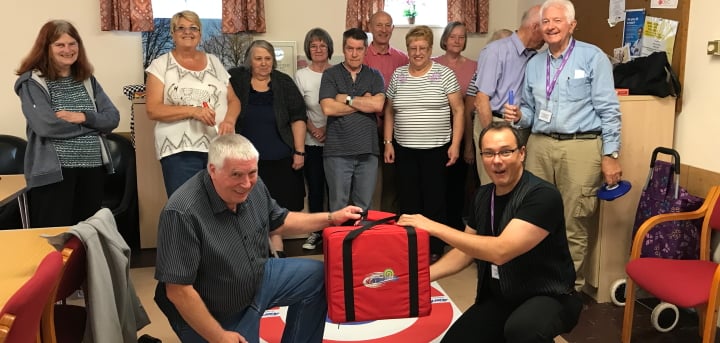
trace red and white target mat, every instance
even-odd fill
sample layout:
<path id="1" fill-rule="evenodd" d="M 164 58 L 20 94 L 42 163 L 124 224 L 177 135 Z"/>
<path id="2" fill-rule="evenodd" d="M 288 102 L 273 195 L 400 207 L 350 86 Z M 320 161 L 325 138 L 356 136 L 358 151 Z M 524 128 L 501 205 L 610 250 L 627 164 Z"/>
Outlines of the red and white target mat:
<path id="1" fill-rule="evenodd" d="M 384 320 L 346 324 L 326 323 L 323 343 L 345 343 L 356 342 L 360 343 L 411 342 L 439 342 L 452 323 L 460 316 L 461 312 L 452 302 L 437 282 L 433 282 L 431 290 L 432 311 L 430 316 L 418 318 Z M 286 307 L 268 309 L 261 320 L 260 327 L 260 337 L 262 343 L 279 343 L 285 325 Z"/>

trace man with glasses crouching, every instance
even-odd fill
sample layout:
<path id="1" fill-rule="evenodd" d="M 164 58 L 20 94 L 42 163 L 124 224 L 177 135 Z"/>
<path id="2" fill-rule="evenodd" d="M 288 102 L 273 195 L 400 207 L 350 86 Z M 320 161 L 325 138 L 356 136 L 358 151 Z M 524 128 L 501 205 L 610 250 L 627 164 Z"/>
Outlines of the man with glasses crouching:
<path id="1" fill-rule="evenodd" d="M 518 131 L 506 122 L 493 122 L 481 132 L 479 140 L 483 165 L 493 182 L 480 187 L 474 200 L 465 230 L 461 232 L 416 214 L 401 216 L 398 225 L 410 225 L 427 230 L 430 234 L 448 243 L 454 248 L 429 268 L 432 281 L 457 273 L 473 262 L 477 263 L 478 280 L 476 301 L 449 329 L 441 342 L 552 342 L 557 335 L 570 331 L 576 324 L 583 306 L 582 299 L 574 290 L 575 273 L 566 238 L 562 199 L 558 190 L 551 184 L 524 170 L 523 164 L 527 149 L 519 137 Z"/>

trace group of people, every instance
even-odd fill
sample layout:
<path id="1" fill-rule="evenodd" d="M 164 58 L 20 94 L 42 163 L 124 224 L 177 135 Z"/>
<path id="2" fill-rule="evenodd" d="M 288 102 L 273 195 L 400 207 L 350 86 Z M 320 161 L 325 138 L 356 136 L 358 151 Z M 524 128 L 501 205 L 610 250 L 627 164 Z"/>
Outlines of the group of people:
<path id="1" fill-rule="evenodd" d="M 283 342 L 322 342 L 326 311 L 323 264 L 314 260 L 269 258 L 268 251 L 282 252 L 282 235 L 311 234 L 305 246 L 315 248 L 320 229 L 359 219 L 381 193 L 380 206 L 403 214 L 397 223 L 427 230 L 433 238 L 431 252 L 438 255 L 429 270 L 432 281 L 451 275 L 476 262 L 478 273 L 476 301 L 447 331 L 442 342 L 548 342 L 575 326 L 582 308 L 583 264 L 598 205 L 595 191 L 604 182 L 611 186 L 620 181 L 620 114 L 609 60 L 598 47 L 573 39 L 574 7 L 569 0 L 548 0 L 524 13 L 519 29 L 487 44 L 476 62 L 462 55 L 468 35 L 463 23 L 448 23 L 439 44 L 447 53 L 433 58 L 433 31 L 424 25 L 410 28 L 405 38 L 407 54 L 390 46 L 393 18 L 381 11 L 370 17 L 371 44 L 365 31 L 351 27 L 342 36 L 343 63 L 331 65 L 334 43 L 327 31 L 317 27 L 306 33 L 304 51 L 310 63 L 293 77 L 278 71 L 273 46 L 263 39 L 251 43 L 243 65 L 227 71 L 216 57 L 198 50 L 203 25 L 195 13 L 186 10 L 175 15 L 170 22 L 175 49 L 155 60 L 147 69 L 147 115 L 156 121 L 156 147 L 169 199 L 162 212 L 158 230 L 156 301 L 182 342 L 258 342 L 260 317 L 268 307 L 288 306 Z M 117 127 L 118 112 L 93 76 L 78 32 L 66 21 L 50 21 L 42 28 L 34 47 L 19 69 L 16 87 L 28 125 L 26 172 L 30 194 L 31 220 L 52 214 L 59 225 L 70 225 L 91 215 L 97 209 L 95 180 L 102 180 L 103 134 Z M 466 204 L 465 175 L 474 162 L 482 166 L 481 185 Z M 310 213 L 302 213 L 306 181 Z M 47 199 L 72 196 L 79 200 L 58 202 Z M 452 248 L 440 258 L 446 243 Z"/>

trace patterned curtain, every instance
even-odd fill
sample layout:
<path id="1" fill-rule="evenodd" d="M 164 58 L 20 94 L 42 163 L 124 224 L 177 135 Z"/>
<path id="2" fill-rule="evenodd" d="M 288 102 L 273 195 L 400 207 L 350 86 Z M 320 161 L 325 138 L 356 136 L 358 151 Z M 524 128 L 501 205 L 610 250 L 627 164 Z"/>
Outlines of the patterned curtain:
<path id="1" fill-rule="evenodd" d="M 140 31 L 150 31 L 154 30 L 152 6 L 151 5 L 151 0 L 100 0 L 101 31 L 110 31 L 114 30 L 139 32 Z"/>
<path id="2" fill-rule="evenodd" d="M 369 20 L 372 14 L 380 10 L 384 10 L 384 0 L 347 0 L 346 19 L 346 29 L 353 28 L 361 28 L 364 32 L 369 32 Z"/>
<path id="3" fill-rule="evenodd" d="M 447 0 L 447 4 L 448 22 L 457 21 L 464 23 L 467 29 L 467 32 L 474 33 L 488 33 L 489 4 L 489 0 Z"/>
<path id="4" fill-rule="evenodd" d="M 266 24 L 264 6 L 264 0 L 222 0 L 222 33 L 252 32 L 261 33 L 266 33 Z"/>

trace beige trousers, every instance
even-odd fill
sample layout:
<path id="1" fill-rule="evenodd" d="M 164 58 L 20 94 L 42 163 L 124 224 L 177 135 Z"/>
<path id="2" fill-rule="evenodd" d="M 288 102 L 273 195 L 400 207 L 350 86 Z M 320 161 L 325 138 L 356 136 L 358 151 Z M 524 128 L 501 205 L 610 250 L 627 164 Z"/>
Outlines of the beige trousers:
<path id="1" fill-rule="evenodd" d="M 567 237 L 570 251 L 576 271 L 575 289 L 580 291 L 585 283 L 585 278 L 583 270 L 588 244 L 588 237 L 597 237 L 598 223 L 597 211 L 599 202 L 596 193 L 602 182 L 601 162 L 602 150 L 602 142 L 600 138 L 585 140 L 556 140 L 541 134 L 531 134 L 527 146 L 526 169 L 541 178 L 556 185 L 563 198 Z"/>

